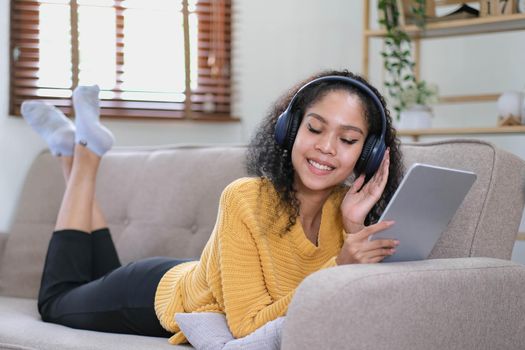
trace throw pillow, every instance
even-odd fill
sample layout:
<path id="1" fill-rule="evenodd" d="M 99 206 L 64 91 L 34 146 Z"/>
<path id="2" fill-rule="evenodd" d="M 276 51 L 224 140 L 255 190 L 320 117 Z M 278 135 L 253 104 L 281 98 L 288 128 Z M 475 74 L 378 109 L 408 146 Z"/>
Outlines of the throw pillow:
<path id="1" fill-rule="evenodd" d="M 239 350 L 243 349 L 250 350 L 278 350 L 280 347 L 281 331 L 285 318 L 281 317 L 269 322 L 252 333 L 242 338 L 235 339 L 230 331 L 224 314 L 212 312 L 200 312 L 198 313 L 178 313 L 174 316 L 180 328 L 188 340 L 196 350 Z"/>

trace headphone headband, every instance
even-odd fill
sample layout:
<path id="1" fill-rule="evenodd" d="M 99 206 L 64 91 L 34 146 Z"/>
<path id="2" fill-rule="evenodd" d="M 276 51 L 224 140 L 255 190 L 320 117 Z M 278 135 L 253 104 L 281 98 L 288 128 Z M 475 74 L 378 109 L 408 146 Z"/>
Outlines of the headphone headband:
<path id="1" fill-rule="evenodd" d="M 381 115 L 381 123 L 382 121 L 381 129 L 380 138 L 384 140 L 386 129 L 386 115 L 382 104 L 378 97 L 368 86 L 361 82 L 355 79 L 349 77 L 343 76 L 331 75 L 317 78 L 307 83 L 300 88 L 294 95 L 290 101 L 284 113 L 282 114 L 288 113 L 287 114 L 291 113 L 295 103 L 299 96 L 301 92 L 309 87 L 318 83 L 325 82 L 342 82 L 357 88 L 363 92 L 373 100 L 374 104 Z"/>

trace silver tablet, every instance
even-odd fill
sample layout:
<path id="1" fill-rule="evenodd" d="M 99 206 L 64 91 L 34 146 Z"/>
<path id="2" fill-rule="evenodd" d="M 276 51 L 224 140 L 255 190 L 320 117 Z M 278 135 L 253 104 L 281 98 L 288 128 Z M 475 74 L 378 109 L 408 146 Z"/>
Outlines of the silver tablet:
<path id="1" fill-rule="evenodd" d="M 392 227 L 369 237 L 373 240 L 385 238 L 390 239 L 398 239 L 400 243 L 393 255 L 385 258 L 382 262 L 388 262 L 422 260 L 427 258 L 440 236 L 446 229 L 477 177 L 475 173 L 461 170 L 441 167 L 425 164 L 415 163 L 410 168 L 378 221 L 396 221 Z"/>

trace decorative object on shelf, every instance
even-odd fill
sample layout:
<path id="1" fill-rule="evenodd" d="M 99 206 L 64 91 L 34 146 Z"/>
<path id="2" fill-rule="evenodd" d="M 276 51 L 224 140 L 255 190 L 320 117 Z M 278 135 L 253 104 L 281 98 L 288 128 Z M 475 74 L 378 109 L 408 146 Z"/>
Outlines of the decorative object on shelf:
<path id="1" fill-rule="evenodd" d="M 513 0 L 480 0 L 480 16 L 484 17 L 485 16 L 490 16 L 507 15 L 511 14 L 516 13 L 516 2 Z"/>
<path id="2" fill-rule="evenodd" d="M 518 11 L 521 13 L 525 13 L 525 0 L 518 0 Z"/>
<path id="3" fill-rule="evenodd" d="M 385 42 L 385 47 L 381 54 L 384 59 L 384 66 L 388 74 L 385 84 L 389 95 L 393 100 L 391 104 L 397 115 L 397 119 L 400 119 L 401 111 L 407 108 L 407 105 L 401 97 L 405 90 L 414 90 L 423 95 L 428 92 L 424 89 L 428 86 L 424 81 L 417 81 L 414 69 L 415 64 L 412 58 L 412 53 L 411 40 L 400 20 L 400 3 L 402 8 L 409 6 L 414 21 L 421 30 L 425 30 L 426 16 L 426 0 L 410 0 L 406 6 L 405 1 L 395 0 L 378 0 L 378 10 L 380 15 L 379 23 L 384 26 L 387 32 Z"/>
<path id="4" fill-rule="evenodd" d="M 498 126 L 516 126 L 521 125 L 521 118 L 514 116 L 510 116 L 506 117 L 499 117 L 498 122 Z"/>
<path id="5" fill-rule="evenodd" d="M 501 10 L 501 14 L 505 14 L 506 15 L 510 14 L 517 13 L 517 5 L 516 1 L 518 0 L 506 0 L 504 4 L 503 3 L 503 7 Z"/>
<path id="6" fill-rule="evenodd" d="M 427 19 L 428 22 L 438 22 L 455 20 L 460 19 L 476 18 L 480 16 L 480 11 L 466 4 L 462 3 L 458 7 L 451 11 L 446 14 L 439 16 L 435 16 Z"/>
<path id="7" fill-rule="evenodd" d="M 498 125 L 501 126 L 519 125 L 522 124 L 522 108 L 524 101 L 524 96 L 522 92 L 516 91 L 509 91 L 504 93 L 499 97 L 497 102 L 498 114 Z"/>

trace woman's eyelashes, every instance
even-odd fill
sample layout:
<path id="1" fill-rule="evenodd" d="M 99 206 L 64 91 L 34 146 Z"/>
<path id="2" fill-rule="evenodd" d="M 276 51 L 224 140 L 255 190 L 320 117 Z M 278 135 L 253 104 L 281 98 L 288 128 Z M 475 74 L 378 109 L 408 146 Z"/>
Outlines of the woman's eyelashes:
<path id="1" fill-rule="evenodd" d="M 343 143 L 352 145 L 358 142 L 358 140 L 356 139 L 349 139 L 341 138 L 341 140 Z"/>
<path id="2" fill-rule="evenodd" d="M 318 134 L 322 133 L 321 132 L 321 130 L 313 128 L 311 124 L 309 122 L 307 125 L 308 130 L 313 133 Z"/>
<path id="3" fill-rule="evenodd" d="M 340 138 L 341 141 L 345 144 L 353 145 L 354 144 L 358 142 L 358 140 L 357 139 L 345 138 Z M 313 127 L 309 122 L 307 125 L 308 130 L 313 133 L 315 134 L 319 134 L 323 131 L 321 129 L 317 129 Z"/>

